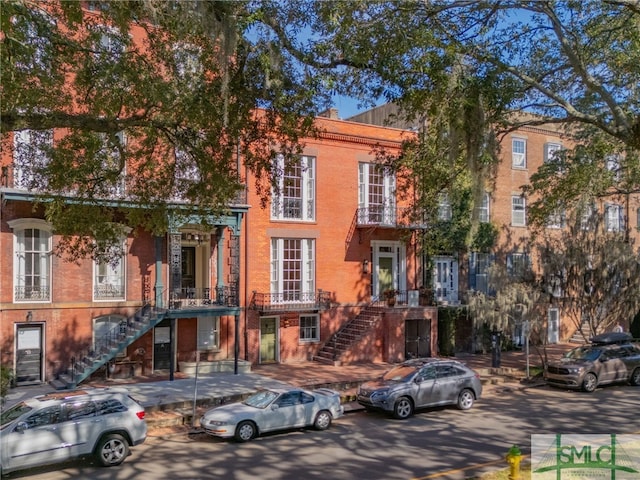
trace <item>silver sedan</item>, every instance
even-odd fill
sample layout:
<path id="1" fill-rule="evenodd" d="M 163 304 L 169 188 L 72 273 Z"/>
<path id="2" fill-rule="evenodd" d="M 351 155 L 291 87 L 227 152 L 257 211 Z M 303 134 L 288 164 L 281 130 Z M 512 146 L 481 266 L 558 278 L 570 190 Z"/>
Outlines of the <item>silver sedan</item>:
<path id="1" fill-rule="evenodd" d="M 293 428 L 307 427 L 312 426 L 320 431 L 329 428 L 333 420 L 340 417 L 345 413 L 340 401 L 340 394 L 336 391 L 324 388 L 311 391 L 293 387 L 289 388 L 262 390 L 248 397 L 245 401 L 214 408 L 206 412 L 201 419 L 200 424 L 207 434 L 224 438 L 234 438 L 240 442 L 245 442 L 265 432 Z"/>

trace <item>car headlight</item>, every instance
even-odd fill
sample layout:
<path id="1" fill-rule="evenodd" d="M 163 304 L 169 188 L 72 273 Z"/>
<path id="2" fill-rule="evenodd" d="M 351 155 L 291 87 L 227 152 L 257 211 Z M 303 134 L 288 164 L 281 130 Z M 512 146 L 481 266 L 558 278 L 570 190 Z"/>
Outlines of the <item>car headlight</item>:
<path id="1" fill-rule="evenodd" d="M 568 373 L 573 374 L 579 374 L 583 369 L 580 367 L 573 367 L 567 369 Z"/>
<path id="2" fill-rule="evenodd" d="M 227 422 L 211 420 L 206 420 L 205 418 L 204 423 L 205 424 L 211 426 L 222 426 L 227 424 Z"/>
<path id="3" fill-rule="evenodd" d="M 383 400 L 387 398 L 389 393 L 389 389 L 381 389 L 383 390 L 378 390 L 372 393 L 371 395 L 371 399 L 374 400 Z"/>

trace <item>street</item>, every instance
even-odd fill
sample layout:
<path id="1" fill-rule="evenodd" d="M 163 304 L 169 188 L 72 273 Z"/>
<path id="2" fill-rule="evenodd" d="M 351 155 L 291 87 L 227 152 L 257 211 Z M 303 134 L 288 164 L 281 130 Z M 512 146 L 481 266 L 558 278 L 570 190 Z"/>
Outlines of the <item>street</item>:
<path id="1" fill-rule="evenodd" d="M 241 480 L 256 479 L 382 479 L 465 479 L 486 471 L 507 468 L 503 457 L 513 444 L 519 445 L 525 455 L 530 454 L 530 435 L 542 433 L 600 433 L 639 434 L 640 388 L 622 385 L 599 389 L 592 394 L 543 387 L 502 392 L 498 389 L 484 396 L 470 411 L 462 412 L 452 407 L 421 411 L 406 421 L 394 420 L 382 414 L 361 411 L 349 414 L 337 420 L 328 431 L 298 430 L 268 435 L 243 444 L 218 439 L 201 434 L 184 434 L 148 438 L 145 444 L 134 448 L 130 457 L 119 467 L 107 469 L 96 467 L 87 461 L 13 473 L 9 478 L 28 478 L 32 480 L 90 479 L 198 479 L 219 478 Z"/>

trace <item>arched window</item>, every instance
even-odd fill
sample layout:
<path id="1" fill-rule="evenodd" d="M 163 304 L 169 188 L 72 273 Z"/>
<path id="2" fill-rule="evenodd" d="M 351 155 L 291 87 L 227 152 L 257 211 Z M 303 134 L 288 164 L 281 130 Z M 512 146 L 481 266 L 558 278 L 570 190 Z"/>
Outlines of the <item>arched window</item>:
<path id="1" fill-rule="evenodd" d="M 38 219 L 18 219 L 7 222 L 14 232 L 14 272 L 13 276 L 14 282 L 14 302 L 51 302 L 51 264 L 52 242 L 52 227 L 46 221 Z"/>

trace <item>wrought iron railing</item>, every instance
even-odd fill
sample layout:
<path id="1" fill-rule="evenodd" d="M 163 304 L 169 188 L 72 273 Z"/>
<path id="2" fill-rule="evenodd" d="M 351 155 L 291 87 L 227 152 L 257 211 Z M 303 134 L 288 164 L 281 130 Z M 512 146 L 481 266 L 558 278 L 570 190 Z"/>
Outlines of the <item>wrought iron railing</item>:
<path id="1" fill-rule="evenodd" d="M 125 290 L 124 285 L 95 285 L 94 290 L 94 299 L 125 299 Z"/>
<path id="2" fill-rule="evenodd" d="M 357 223 L 359 226 L 374 225 L 395 227 L 397 224 L 397 217 L 396 208 L 393 206 L 381 206 L 362 207 L 357 209 Z"/>
<path id="3" fill-rule="evenodd" d="M 259 311 L 296 311 L 314 309 L 326 309 L 330 307 L 331 301 L 330 292 L 319 290 L 314 292 L 307 292 L 295 291 L 272 293 L 264 293 L 254 292 L 250 304 L 250 308 Z"/>
<path id="4" fill-rule="evenodd" d="M 15 297 L 16 301 L 22 301 L 26 300 L 37 301 L 50 301 L 50 286 L 15 286 Z"/>
<path id="5" fill-rule="evenodd" d="M 169 309 L 181 309 L 205 306 L 220 306 L 235 307 L 239 306 L 238 288 L 234 286 L 221 286 L 223 287 L 183 288 L 175 289 L 171 291 Z"/>

